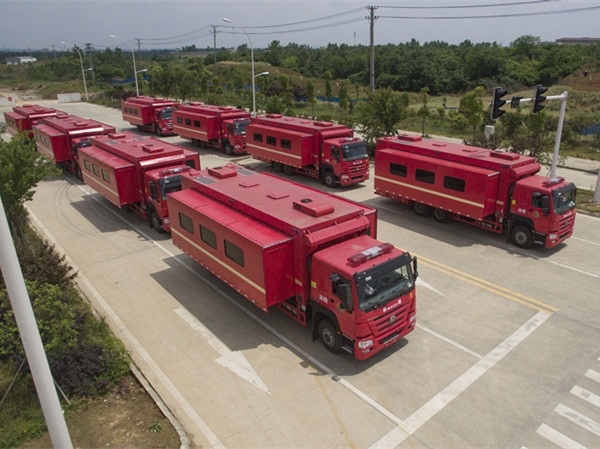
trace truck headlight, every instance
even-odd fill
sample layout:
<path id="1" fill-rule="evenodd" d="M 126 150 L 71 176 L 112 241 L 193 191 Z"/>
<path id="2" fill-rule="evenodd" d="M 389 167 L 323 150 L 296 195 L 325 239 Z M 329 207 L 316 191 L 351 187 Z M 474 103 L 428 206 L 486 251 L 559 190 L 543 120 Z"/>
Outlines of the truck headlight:
<path id="1" fill-rule="evenodd" d="M 552 240 L 556 239 L 559 236 L 556 234 L 551 234 L 550 233 L 549 238 Z"/>
<path id="2" fill-rule="evenodd" d="M 367 340 L 361 341 L 358 342 L 358 347 L 361 349 L 365 349 L 373 345 L 373 340 L 371 339 Z"/>
<path id="3" fill-rule="evenodd" d="M 412 315 L 409 320 L 410 323 L 414 322 L 416 319 L 416 315 Z"/>

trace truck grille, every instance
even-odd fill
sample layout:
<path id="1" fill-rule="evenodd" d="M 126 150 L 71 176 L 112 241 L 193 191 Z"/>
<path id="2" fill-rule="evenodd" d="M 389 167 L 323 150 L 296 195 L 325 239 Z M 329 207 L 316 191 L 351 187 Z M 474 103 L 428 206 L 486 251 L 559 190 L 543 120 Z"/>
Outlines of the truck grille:
<path id="1" fill-rule="evenodd" d="M 366 163 L 365 163 L 349 167 L 349 171 L 351 175 L 355 174 L 359 174 L 364 173 L 367 167 L 366 168 Z"/>
<path id="2" fill-rule="evenodd" d="M 383 343 L 392 339 L 402 331 L 406 324 L 408 318 L 409 306 L 410 302 L 407 302 L 394 309 L 389 311 L 383 315 L 370 320 L 369 324 L 375 338 L 382 339 L 381 342 Z"/>

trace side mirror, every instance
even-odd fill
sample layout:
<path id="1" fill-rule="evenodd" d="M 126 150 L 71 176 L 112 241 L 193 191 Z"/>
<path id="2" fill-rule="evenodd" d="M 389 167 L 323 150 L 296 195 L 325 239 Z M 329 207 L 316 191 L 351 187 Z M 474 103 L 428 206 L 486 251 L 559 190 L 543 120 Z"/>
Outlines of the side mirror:
<path id="1" fill-rule="evenodd" d="M 418 277 L 418 267 L 417 256 L 413 257 L 413 281 L 416 281 Z"/>
<path id="2" fill-rule="evenodd" d="M 352 297 L 352 284 L 348 282 L 341 282 L 337 284 L 337 288 L 338 296 L 341 300 L 340 305 L 341 310 L 353 310 Z"/>

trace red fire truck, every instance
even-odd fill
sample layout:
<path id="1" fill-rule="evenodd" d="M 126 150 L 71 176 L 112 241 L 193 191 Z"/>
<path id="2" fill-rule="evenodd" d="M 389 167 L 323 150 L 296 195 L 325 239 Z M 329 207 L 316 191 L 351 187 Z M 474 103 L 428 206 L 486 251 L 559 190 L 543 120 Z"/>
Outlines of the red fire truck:
<path id="1" fill-rule="evenodd" d="M 320 338 L 327 349 L 336 354 L 344 350 L 363 360 L 397 342 L 415 328 L 416 300 L 415 294 L 416 258 L 390 244 L 376 240 L 376 209 L 344 199 L 264 173 L 260 174 L 231 164 L 221 167 L 182 174 L 183 190 L 166 196 L 172 217 L 172 237 L 174 244 L 265 312 L 274 305 L 306 327 L 312 321 L 313 339 Z"/>
<path id="2" fill-rule="evenodd" d="M 46 118 L 32 126 L 38 151 L 45 156 L 54 161 L 59 167 L 68 169 L 77 175 L 81 180 L 81 171 L 78 152 L 80 148 L 91 145 L 90 137 L 103 134 L 114 133 L 116 128 L 93 120 L 80 118 L 76 116 L 63 114 L 53 117 Z"/>
<path id="3" fill-rule="evenodd" d="M 377 142 L 375 173 L 375 193 L 411 205 L 415 213 L 422 215 L 432 214 L 438 222 L 447 222 L 453 219 L 471 224 L 499 233 L 507 231 L 514 245 L 525 248 L 530 247 L 534 242 L 549 247 L 554 247 L 572 235 L 574 223 L 576 187 L 562 178 L 552 179 L 537 175 L 541 167 L 533 157 L 422 138 L 417 136 L 380 137 Z"/>
<path id="4" fill-rule="evenodd" d="M 33 124 L 42 119 L 48 117 L 53 117 L 59 115 L 64 115 L 65 113 L 52 108 L 50 108 L 38 105 L 31 105 L 27 104 L 22 106 L 15 106 L 12 112 L 6 112 L 4 113 L 7 130 L 10 134 L 14 135 L 22 131 L 32 130 Z M 29 137 L 33 137 L 33 132 L 29 132 Z"/>
<path id="5" fill-rule="evenodd" d="M 173 134 L 172 112 L 176 109 L 179 103 L 170 100 L 154 98 L 142 96 L 128 98 L 122 102 L 121 107 L 123 119 L 133 125 L 136 125 L 139 130 L 154 132 L 159 136 Z"/>
<path id="6" fill-rule="evenodd" d="M 198 153 L 160 140 L 136 135 L 128 132 L 104 135 L 92 138 L 92 145 L 80 149 L 80 158 L 82 162 L 84 182 L 118 207 L 122 207 L 132 210 L 149 221 L 150 226 L 161 232 L 170 232 L 170 221 L 166 198 L 167 193 L 181 190 L 180 174 L 193 169 L 201 169 Z"/>
<path id="7" fill-rule="evenodd" d="M 190 103 L 179 106 L 177 110 L 173 112 L 173 124 L 174 132 L 184 138 L 189 139 L 196 145 L 207 146 L 223 150 L 228 155 L 246 153 L 246 127 L 250 122 L 250 113 L 240 109 L 229 107 L 224 107 L 199 103 Z"/>
<path id="8" fill-rule="evenodd" d="M 256 159 L 271 163 L 275 170 L 291 174 L 297 172 L 321 179 L 327 186 L 332 187 L 338 183 L 342 186 L 365 181 L 369 178 L 369 159 L 365 142 L 353 137 L 354 131 L 344 126 L 327 122 L 288 117 L 277 114 L 271 114 L 253 118 L 251 124 L 247 126 L 247 151 Z"/>

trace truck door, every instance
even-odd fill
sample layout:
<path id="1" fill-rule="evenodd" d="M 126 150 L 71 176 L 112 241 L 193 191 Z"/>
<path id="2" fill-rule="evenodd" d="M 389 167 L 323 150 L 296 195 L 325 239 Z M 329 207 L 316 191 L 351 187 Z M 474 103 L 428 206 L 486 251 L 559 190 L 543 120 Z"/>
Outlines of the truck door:
<path id="1" fill-rule="evenodd" d="M 333 310 L 337 317 L 341 332 L 354 339 L 355 332 L 354 303 L 355 305 L 353 282 L 349 279 L 347 279 L 334 272 L 329 277 L 330 282 L 329 287 L 330 294 L 329 296 L 330 308 Z"/>

